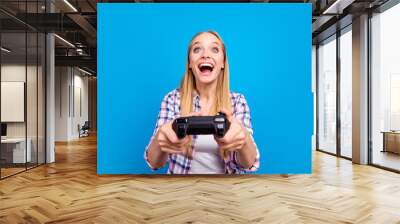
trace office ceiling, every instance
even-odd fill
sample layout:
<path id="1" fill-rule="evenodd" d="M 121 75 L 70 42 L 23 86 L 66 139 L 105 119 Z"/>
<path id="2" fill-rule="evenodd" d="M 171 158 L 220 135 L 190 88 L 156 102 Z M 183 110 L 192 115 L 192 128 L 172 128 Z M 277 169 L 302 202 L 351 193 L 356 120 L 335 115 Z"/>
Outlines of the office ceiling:
<path id="1" fill-rule="evenodd" d="M 0 24 L 2 33 L 2 45 L 13 51 L 8 54 L 4 55 L 3 59 L 14 61 L 27 53 L 27 59 L 32 58 L 31 53 L 34 55 L 37 44 L 31 43 L 34 36 L 29 34 L 31 32 L 51 32 L 59 35 L 55 39 L 56 66 L 78 66 L 91 72 L 96 74 L 97 40 L 97 0 L 37 0 L 33 1 L 9 0 L 0 0 Z M 25 34 L 26 29 L 28 33 L 28 43 L 25 51 Z"/>
<path id="2" fill-rule="evenodd" d="M 374 12 L 377 8 L 392 0 L 313 0 L 307 2 L 312 2 L 313 6 L 312 28 L 313 44 L 316 44 L 334 34 L 339 30 L 351 24 L 353 17 L 356 17 L 363 13 L 370 12 Z"/>

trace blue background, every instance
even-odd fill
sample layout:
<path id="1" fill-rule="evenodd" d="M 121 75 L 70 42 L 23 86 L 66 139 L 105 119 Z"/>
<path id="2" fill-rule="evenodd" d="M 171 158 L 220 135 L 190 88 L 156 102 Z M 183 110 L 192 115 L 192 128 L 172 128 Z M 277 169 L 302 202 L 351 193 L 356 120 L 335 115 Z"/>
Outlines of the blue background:
<path id="1" fill-rule="evenodd" d="M 231 90 L 244 94 L 250 106 L 255 139 L 261 153 L 261 166 L 257 173 L 311 173 L 311 139 L 313 127 L 313 102 L 311 86 L 311 4 L 215 3 L 180 4 L 176 3 L 161 4 L 157 3 L 132 4 L 128 3 L 99 3 L 98 8 L 98 174 L 132 174 L 167 173 L 165 168 L 155 172 L 151 171 L 143 159 L 143 153 L 149 141 L 154 129 L 161 101 L 165 94 L 178 86 L 184 72 L 188 44 L 193 35 L 200 31 L 215 30 L 221 35 L 226 45 L 230 69 Z"/>

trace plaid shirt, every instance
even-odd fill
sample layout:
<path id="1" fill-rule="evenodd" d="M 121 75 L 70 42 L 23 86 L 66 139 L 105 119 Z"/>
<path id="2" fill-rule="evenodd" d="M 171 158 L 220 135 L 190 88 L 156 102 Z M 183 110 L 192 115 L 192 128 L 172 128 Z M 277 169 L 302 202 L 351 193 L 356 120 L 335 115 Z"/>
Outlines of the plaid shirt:
<path id="1" fill-rule="evenodd" d="M 164 98 L 162 102 L 155 129 L 150 141 L 151 142 L 158 130 L 163 124 L 174 120 L 175 118 L 180 117 L 180 94 L 178 89 L 175 89 L 167 94 Z M 254 143 L 253 132 L 251 122 L 250 111 L 247 103 L 243 95 L 241 94 L 231 92 L 231 99 L 233 111 L 233 115 L 240 121 L 249 132 Z M 237 159 L 237 151 L 230 152 L 229 158 L 224 159 L 225 166 L 225 174 L 241 174 L 256 171 L 259 167 L 259 152 L 256 146 L 257 155 L 253 165 L 248 169 L 241 167 Z M 191 159 L 181 154 L 168 154 L 168 161 L 169 165 L 167 173 L 170 174 L 188 174 L 191 167 Z M 194 107 L 196 112 L 200 110 L 200 96 L 196 94 L 194 96 Z M 157 170 L 149 164 L 147 153 L 150 142 L 146 148 L 144 155 L 144 157 L 147 163 L 152 170 Z M 192 141 L 193 149 L 193 155 L 196 148 L 195 144 L 196 140 L 195 134 Z"/>

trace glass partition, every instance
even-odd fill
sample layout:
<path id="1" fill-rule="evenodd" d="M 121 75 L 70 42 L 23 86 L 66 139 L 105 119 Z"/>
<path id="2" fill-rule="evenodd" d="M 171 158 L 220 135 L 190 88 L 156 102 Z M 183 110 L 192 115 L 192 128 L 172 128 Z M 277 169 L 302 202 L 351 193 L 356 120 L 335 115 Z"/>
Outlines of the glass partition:
<path id="1" fill-rule="evenodd" d="M 319 45 L 318 50 L 318 120 L 318 149 L 327 152 L 336 154 L 336 34 Z"/>
<path id="2" fill-rule="evenodd" d="M 38 102 L 37 103 L 38 93 L 37 83 L 38 77 L 38 65 L 37 67 L 38 59 L 38 51 L 37 46 L 38 36 L 36 32 L 28 32 L 27 35 L 27 84 L 27 97 L 26 101 L 27 105 L 27 134 L 28 150 L 31 150 L 30 156 L 30 160 L 27 164 L 28 168 L 33 167 L 37 165 L 37 159 L 38 155 L 37 151 L 38 147 L 37 135 L 38 129 L 38 118 L 37 108 Z"/>
<path id="3" fill-rule="evenodd" d="M 45 0 L 41 1 L 1 1 L 0 6 L 4 11 L 0 11 L 0 45 L 1 49 L 0 64 L 0 84 L 1 101 L 0 110 L 1 132 L 0 157 L 0 178 L 4 178 L 41 164 L 45 163 L 45 61 L 46 57 L 45 46 L 46 42 L 44 33 L 16 18 L 26 15 L 26 13 L 44 13 Z M 5 13 L 11 10 L 14 13 Z"/>
<path id="4" fill-rule="evenodd" d="M 26 59 L 26 32 L 4 33 L 1 34 L 1 82 L 1 104 L 0 108 L 1 112 L 2 135 L 1 144 L 1 175 L 4 177 L 26 170 L 26 162 L 31 162 L 31 153 L 28 142 L 28 151 L 26 141 L 26 93 L 26 76 L 27 72 Z"/>

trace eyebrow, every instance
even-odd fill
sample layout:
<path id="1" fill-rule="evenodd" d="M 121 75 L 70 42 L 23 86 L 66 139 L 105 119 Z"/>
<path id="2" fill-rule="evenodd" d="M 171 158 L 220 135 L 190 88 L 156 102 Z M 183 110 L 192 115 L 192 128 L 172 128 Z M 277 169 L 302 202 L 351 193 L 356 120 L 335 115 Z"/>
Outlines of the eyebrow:
<path id="1" fill-rule="evenodd" d="M 201 44 L 199 43 L 201 42 L 197 41 L 193 43 L 192 46 L 196 45 L 197 44 Z M 215 42 L 211 42 L 214 43 L 220 46 L 221 44 L 219 42 L 213 41 Z"/>

